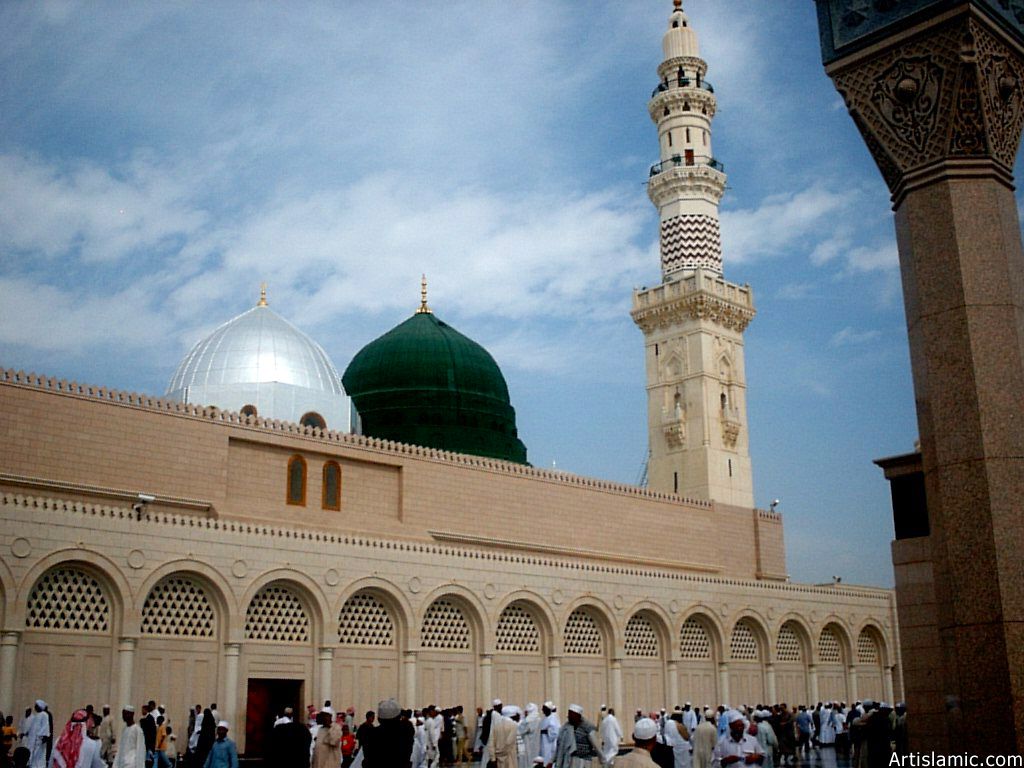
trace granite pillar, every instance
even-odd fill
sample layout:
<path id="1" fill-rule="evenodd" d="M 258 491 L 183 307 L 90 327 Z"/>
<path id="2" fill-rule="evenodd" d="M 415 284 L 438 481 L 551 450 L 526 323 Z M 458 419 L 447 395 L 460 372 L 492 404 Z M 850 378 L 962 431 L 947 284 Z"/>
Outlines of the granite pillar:
<path id="1" fill-rule="evenodd" d="M 1010 4 L 1001 0 L 934 0 L 853 6 L 851 0 L 817 0 L 826 70 L 834 81 L 893 195 L 927 503 L 939 642 L 937 652 L 922 661 L 938 682 L 948 717 L 945 731 L 921 734 L 917 744 L 986 756 L 1024 752 L 1024 568 L 1022 564 L 1024 477 L 1024 263 L 1012 173 L 1024 119 L 1024 31 Z"/>

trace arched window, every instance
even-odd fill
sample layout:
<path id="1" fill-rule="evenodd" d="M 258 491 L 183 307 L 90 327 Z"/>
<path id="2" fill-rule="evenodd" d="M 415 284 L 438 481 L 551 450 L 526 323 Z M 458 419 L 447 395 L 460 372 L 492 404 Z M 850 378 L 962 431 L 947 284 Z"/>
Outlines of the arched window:
<path id="1" fill-rule="evenodd" d="M 288 461 L 286 500 L 289 505 L 296 505 L 305 506 L 306 502 L 306 462 L 300 455 L 293 455 Z"/>
<path id="2" fill-rule="evenodd" d="M 340 465 L 335 461 L 326 461 L 323 467 L 322 488 L 322 508 L 332 510 L 340 510 L 341 502 L 341 472 Z"/>
<path id="3" fill-rule="evenodd" d="M 326 423 L 322 416 L 315 412 L 307 412 L 301 417 L 300 422 L 301 426 L 313 427 L 321 429 L 326 429 Z"/>

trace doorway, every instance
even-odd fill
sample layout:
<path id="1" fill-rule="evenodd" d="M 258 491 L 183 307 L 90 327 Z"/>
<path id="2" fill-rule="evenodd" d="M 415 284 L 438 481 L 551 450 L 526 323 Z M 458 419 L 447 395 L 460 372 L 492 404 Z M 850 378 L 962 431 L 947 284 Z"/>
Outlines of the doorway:
<path id="1" fill-rule="evenodd" d="M 270 735 L 275 720 L 287 706 L 292 708 L 300 723 L 305 714 L 301 706 L 304 680 L 260 678 L 249 678 L 247 690 L 246 721 L 246 740 L 244 753 L 246 757 L 264 757 L 267 740 Z"/>

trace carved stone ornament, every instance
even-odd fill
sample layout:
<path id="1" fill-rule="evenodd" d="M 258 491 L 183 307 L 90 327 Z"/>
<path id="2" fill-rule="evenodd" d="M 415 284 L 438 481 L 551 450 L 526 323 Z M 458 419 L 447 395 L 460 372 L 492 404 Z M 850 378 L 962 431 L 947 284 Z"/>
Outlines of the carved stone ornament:
<path id="1" fill-rule="evenodd" d="M 735 420 L 723 418 L 721 423 L 722 427 L 723 442 L 730 447 L 735 447 L 740 431 L 740 423 Z"/>
<path id="2" fill-rule="evenodd" d="M 865 59 L 844 66 L 840 61 L 830 73 L 895 199 L 910 172 L 944 161 L 989 158 L 997 162 L 1008 179 L 1014 163 L 1024 121 L 1024 104 L 1021 87 L 1024 77 L 1022 57 L 976 18 L 964 15 Z"/>

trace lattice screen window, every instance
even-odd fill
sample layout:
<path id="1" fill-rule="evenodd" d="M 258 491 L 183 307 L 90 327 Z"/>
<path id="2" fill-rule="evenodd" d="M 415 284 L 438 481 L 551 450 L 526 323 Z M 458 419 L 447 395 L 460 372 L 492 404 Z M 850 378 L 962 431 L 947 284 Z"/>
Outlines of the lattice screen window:
<path id="1" fill-rule="evenodd" d="M 78 568 L 58 567 L 48 571 L 37 581 L 27 600 L 26 628 L 95 633 L 105 633 L 110 631 L 110 605 L 104 590 L 96 579 Z"/>
<path id="2" fill-rule="evenodd" d="M 284 585 L 271 584 L 264 587 L 254 596 L 247 609 L 245 625 L 245 639 L 288 643 L 304 643 L 310 641 L 310 629 L 308 616 L 298 597 Z"/>
<path id="3" fill-rule="evenodd" d="M 781 662 L 798 662 L 802 661 L 802 649 L 796 634 L 792 627 L 787 624 L 781 627 L 779 633 L 777 641 L 777 659 Z"/>
<path id="4" fill-rule="evenodd" d="M 447 600 L 439 599 L 430 605 L 425 614 L 421 630 L 421 644 L 423 648 L 446 650 L 469 650 L 471 646 L 470 629 L 464 614 L 458 606 Z"/>
<path id="5" fill-rule="evenodd" d="M 215 619 L 213 609 L 202 587 L 187 577 L 169 576 L 157 583 L 149 593 L 143 606 L 141 630 L 142 634 L 203 638 L 215 638 Z"/>
<path id="6" fill-rule="evenodd" d="M 572 655 L 601 655 L 603 651 L 601 634 L 592 615 L 583 609 L 577 609 L 571 613 L 567 622 L 564 637 L 565 653 Z"/>
<path id="7" fill-rule="evenodd" d="M 821 661 L 825 663 L 842 663 L 840 646 L 838 638 L 831 628 L 827 627 L 823 629 L 819 638 L 819 656 Z"/>
<path id="8" fill-rule="evenodd" d="M 857 648 L 858 663 L 865 664 L 879 664 L 879 656 L 877 644 L 869 632 L 863 630 L 858 637 Z"/>
<path id="9" fill-rule="evenodd" d="M 711 646 L 709 637 L 705 628 L 698 620 L 692 618 L 685 620 L 680 633 L 680 648 L 682 658 L 697 660 L 711 659 Z"/>
<path id="10" fill-rule="evenodd" d="M 395 632 L 392 620 L 385 606 L 370 593 L 358 593 L 347 600 L 340 611 L 338 629 L 341 644 L 348 645 L 386 647 L 395 647 Z"/>
<path id="11" fill-rule="evenodd" d="M 733 660 L 759 660 L 759 648 L 753 630 L 746 621 L 740 620 L 734 627 L 730 643 L 730 655 Z"/>
<path id="12" fill-rule="evenodd" d="M 650 620 L 642 614 L 636 614 L 630 618 L 625 631 L 625 652 L 628 657 L 655 658 L 660 657 L 658 637 Z"/>
<path id="13" fill-rule="evenodd" d="M 540 635 L 533 616 L 523 607 L 515 602 L 504 609 L 500 615 L 496 631 L 496 649 L 503 652 L 520 653 L 540 653 Z"/>

